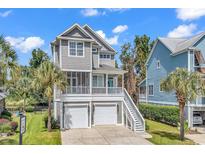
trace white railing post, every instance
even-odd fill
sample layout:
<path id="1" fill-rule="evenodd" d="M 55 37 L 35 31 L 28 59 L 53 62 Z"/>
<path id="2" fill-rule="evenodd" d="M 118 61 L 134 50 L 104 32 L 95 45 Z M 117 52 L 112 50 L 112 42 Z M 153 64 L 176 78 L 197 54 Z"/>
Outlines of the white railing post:
<path id="1" fill-rule="evenodd" d="M 108 94 L 108 74 L 106 74 L 106 94 Z"/>

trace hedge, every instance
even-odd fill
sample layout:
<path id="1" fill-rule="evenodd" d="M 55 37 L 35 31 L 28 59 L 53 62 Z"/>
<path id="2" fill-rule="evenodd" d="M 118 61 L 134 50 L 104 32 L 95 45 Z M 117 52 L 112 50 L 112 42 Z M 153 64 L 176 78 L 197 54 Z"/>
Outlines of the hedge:
<path id="1" fill-rule="evenodd" d="M 178 107 L 174 106 L 165 106 L 149 104 L 140 103 L 139 105 L 139 109 L 144 118 L 160 122 L 174 126 L 178 126 L 177 125 L 179 121 L 179 111 Z"/>

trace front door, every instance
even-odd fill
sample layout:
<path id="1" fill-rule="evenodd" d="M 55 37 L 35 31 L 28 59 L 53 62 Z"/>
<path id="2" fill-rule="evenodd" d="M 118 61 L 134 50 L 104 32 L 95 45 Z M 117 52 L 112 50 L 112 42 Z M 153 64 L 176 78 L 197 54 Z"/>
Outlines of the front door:
<path id="1" fill-rule="evenodd" d="M 108 87 L 114 87 L 114 81 L 113 77 L 109 77 L 108 80 Z"/>

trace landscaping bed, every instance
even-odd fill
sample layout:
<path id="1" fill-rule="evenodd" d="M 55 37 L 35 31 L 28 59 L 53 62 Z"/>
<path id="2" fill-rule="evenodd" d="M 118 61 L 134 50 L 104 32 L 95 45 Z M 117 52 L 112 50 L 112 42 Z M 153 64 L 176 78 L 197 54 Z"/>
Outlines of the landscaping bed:
<path id="1" fill-rule="evenodd" d="M 32 145 L 57 145 L 61 144 L 61 140 L 60 131 L 59 129 L 53 129 L 52 132 L 48 132 L 46 127 L 45 126 L 44 118 L 45 112 L 27 112 L 26 115 L 27 119 L 26 128 L 27 128 L 26 132 L 23 136 L 23 144 Z M 14 145 L 18 144 L 19 134 L 19 130 L 17 130 L 15 134 L 16 135 L 5 137 L 0 137 L 0 146 L 1 144 L 8 145 Z M 17 122 L 19 122 L 19 117 L 14 117 L 13 120 Z"/>

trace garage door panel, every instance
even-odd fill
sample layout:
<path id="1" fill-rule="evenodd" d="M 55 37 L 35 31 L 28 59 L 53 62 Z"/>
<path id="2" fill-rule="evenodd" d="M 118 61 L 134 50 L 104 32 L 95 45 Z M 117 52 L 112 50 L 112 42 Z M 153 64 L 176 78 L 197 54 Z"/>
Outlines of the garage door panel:
<path id="1" fill-rule="evenodd" d="M 117 124 L 117 110 L 116 105 L 97 105 L 95 106 L 94 117 L 94 124 L 97 125 L 115 124 Z"/>
<path id="2" fill-rule="evenodd" d="M 65 120 L 65 128 L 87 128 L 88 126 L 88 107 L 86 106 L 68 106 L 70 107 L 65 107 L 64 122 Z"/>

